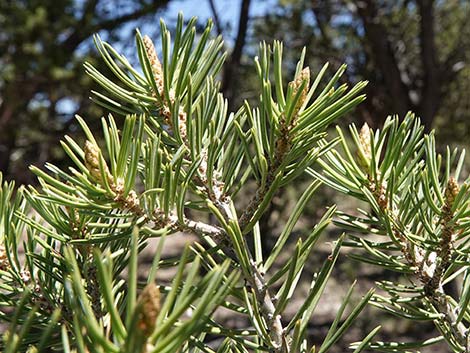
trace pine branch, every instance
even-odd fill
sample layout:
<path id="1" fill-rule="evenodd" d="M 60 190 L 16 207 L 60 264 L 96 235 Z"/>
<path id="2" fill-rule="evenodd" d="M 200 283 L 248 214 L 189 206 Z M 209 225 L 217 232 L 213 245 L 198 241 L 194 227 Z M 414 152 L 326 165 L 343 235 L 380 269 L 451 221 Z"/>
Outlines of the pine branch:
<path id="1" fill-rule="evenodd" d="M 11 291 L 10 299 L 0 301 L 0 317 L 5 317 L 2 308 L 14 306 L 14 299 L 23 298 L 9 329 L 6 346 L 13 351 L 27 346 L 38 337 L 41 347 L 61 347 L 65 350 L 116 352 L 121 351 L 149 352 L 212 351 L 206 338 L 207 333 L 216 333 L 226 338 L 217 351 L 229 353 L 234 345 L 240 350 L 269 351 L 284 353 L 307 349 L 306 328 L 339 255 L 342 237 L 312 283 L 306 300 L 292 320 L 284 326 L 283 314 L 314 246 L 336 210 L 331 207 L 317 226 L 296 245 L 292 258 L 282 259 L 279 251 L 292 235 L 294 227 L 320 183 L 314 180 L 299 201 L 277 242 L 277 249 L 264 260 L 258 223 L 277 189 L 292 182 L 336 143 L 324 141 L 328 125 L 365 99 L 359 93 L 366 83 L 361 83 L 350 89 L 336 84 L 346 68 L 342 66 L 318 94 L 317 89 L 326 69 L 322 69 L 311 87 L 309 69 L 303 67 L 304 53 L 299 61 L 295 75 L 286 92 L 282 83 L 282 45 L 276 41 L 272 50 L 263 43 L 256 65 L 262 88 L 260 107 L 253 110 L 247 103 L 235 113 L 228 114 L 228 104 L 221 94 L 215 78 L 224 60 L 221 38 L 210 39 L 211 22 L 195 42 L 195 19 L 189 20 L 189 29 L 183 29 L 184 19 L 180 13 L 173 43 L 166 25 L 162 22 L 162 53 L 158 55 L 149 37 L 136 35 L 137 49 L 142 71 L 134 69 L 127 60 L 108 44 L 95 37 L 97 47 L 112 74 L 107 77 L 90 64 L 85 65 L 87 72 L 105 92 L 94 92 L 95 101 L 125 118 L 121 124 L 111 116 L 102 120 L 103 138 L 89 128 L 84 119 L 76 117 L 87 141 L 82 146 L 66 135 L 61 145 L 74 164 L 66 171 L 47 163 L 46 171 L 32 167 L 42 187 L 38 190 L 30 187 L 10 206 L 11 187 L 6 184 L 0 192 L 0 228 L 8 237 L 0 240 L 0 279 L 7 279 L 5 289 Z M 165 238 L 177 232 L 193 233 L 201 240 L 185 248 L 180 257 L 161 259 Z M 247 316 L 253 328 L 242 330 L 227 328 L 216 322 L 213 313 L 220 306 Z M 146 283 L 138 283 L 138 256 L 150 237 L 157 237 L 159 242 Z M 320 350 L 325 352 L 340 338 L 372 296 L 369 292 L 350 313 L 344 325 L 333 325 Z M 259 186 L 247 209 L 238 217 L 236 193 L 244 189 L 250 179 L 255 179 Z M 174 277 L 169 285 L 155 285 L 159 268 L 175 267 Z M 25 264 L 18 259 L 18 235 L 27 227 Z M 215 216 L 216 222 L 205 223 L 192 213 L 193 209 Z M 24 337 L 30 326 L 43 334 L 28 341 Z M 351 290 L 337 316 L 342 317 L 351 296 Z M 32 218 L 25 209 L 27 202 L 37 214 Z M 271 67 L 274 71 L 274 98 L 271 92 Z M 42 320 L 45 314 L 55 316 L 52 322 Z M 253 237 L 254 252 L 249 245 L 249 237 Z M 281 267 L 272 266 L 276 261 L 283 262 Z M 17 335 L 17 323 L 24 326 Z M 206 274 L 200 275 L 202 265 Z"/>
<path id="2" fill-rule="evenodd" d="M 291 147 L 294 136 L 291 131 L 296 125 L 298 119 L 297 115 L 302 105 L 305 103 L 310 84 L 310 70 L 308 67 L 303 69 L 295 80 L 289 83 L 289 86 L 292 90 L 292 96 L 299 96 L 296 102 L 290 121 L 287 121 L 286 114 L 288 112 L 283 112 L 279 124 L 278 136 L 275 141 L 275 146 L 274 157 L 270 159 L 270 162 L 268 167 L 266 181 L 257 190 L 255 194 L 249 202 L 247 207 L 239 219 L 240 228 L 244 230 L 265 198 L 267 193 L 272 186 L 276 178 L 281 177 L 283 172 L 280 168 L 292 146 Z"/>
<path id="3" fill-rule="evenodd" d="M 440 172 L 441 157 L 436 155 L 433 136 L 422 136 L 423 126 L 411 115 L 407 115 L 401 125 L 396 118 L 389 118 L 382 131 L 374 133 L 365 125 L 358 134 L 355 126 L 351 127 L 352 138 L 357 148 L 356 158 L 354 158 L 343 135 L 339 129 L 346 157 L 331 153 L 327 154 L 327 161 L 322 161 L 326 178 L 316 174 L 331 185 L 369 203 L 373 210 L 364 219 L 342 216 L 338 224 L 363 233 L 369 232 L 371 226 L 386 234 L 392 243 L 369 241 L 362 237 L 351 236 L 354 246 L 363 247 L 369 255 L 365 260 L 403 273 L 414 274 L 419 280 L 419 284 L 411 283 L 406 293 L 415 293 L 405 306 L 399 300 L 403 287 L 400 283 L 381 281 L 381 286 L 391 297 L 375 296 L 374 304 L 388 311 L 398 313 L 415 320 L 426 320 L 432 317 L 437 328 L 455 352 L 468 349 L 468 329 L 462 319 L 468 302 L 468 294 L 462 293 L 457 303 L 444 291 L 443 284 L 462 270 L 468 271 L 467 265 L 458 262 L 466 260 L 467 243 L 461 241 L 464 231 L 462 223 L 469 224 L 462 217 L 469 209 L 468 186 L 457 182 L 462 167 L 464 154 L 459 158 L 454 176 L 450 175 L 451 166 L 457 158 L 457 151 L 451 153 L 448 149 L 445 161 L 446 171 L 444 175 Z M 421 312 L 424 305 L 428 313 Z"/>

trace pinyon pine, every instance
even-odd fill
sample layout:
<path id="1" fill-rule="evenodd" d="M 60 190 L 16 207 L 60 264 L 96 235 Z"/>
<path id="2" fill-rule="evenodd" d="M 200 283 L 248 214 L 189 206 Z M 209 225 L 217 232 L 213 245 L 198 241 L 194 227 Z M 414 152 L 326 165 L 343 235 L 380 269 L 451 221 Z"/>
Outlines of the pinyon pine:
<path id="1" fill-rule="evenodd" d="M 468 182 L 460 181 L 464 168 L 464 153 L 448 150 L 442 158 L 436 152 L 433 134 L 425 135 L 420 120 L 409 113 L 401 122 L 397 117 L 389 118 L 381 130 L 350 126 L 348 136 L 339 128 L 337 138 L 328 138 L 326 131 L 334 122 L 366 98 L 361 93 L 365 81 L 350 88 L 338 81 L 347 68 L 342 65 L 329 81 L 325 79 L 327 64 L 315 75 L 304 64 L 304 51 L 289 82 L 285 82 L 281 43 L 261 44 L 255 61 L 260 90 L 256 108 L 247 102 L 235 112 L 229 112 L 216 79 L 225 59 L 221 38 L 211 38 L 211 23 L 199 36 L 192 18 L 185 27 L 180 14 L 173 38 L 163 22 L 161 26 L 162 51 L 158 54 L 151 39 L 136 32 L 136 46 L 141 68 L 133 68 L 125 58 L 96 35 L 95 46 L 110 69 L 107 76 L 87 62 L 85 70 L 101 87 L 91 98 L 113 114 L 102 119 L 102 131 L 90 131 L 85 118 L 77 117 L 85 139 L 78 142 L 65 135 L 61 145 L 70 158 L 70 168 L 63 170 L 51 164 L 30 168 L 38 177 L 39 187 L 20 187 L 16 191 L 12 182 L 3 182 L 0 191 L 0 321 L 8 326 L 0 346 L 3 352 L 290 352 L 326 352 L 334 347 L 368 304 L 416 322 L 431 321 L 436 328 L 435 337 L 422 342 L 374 342 L 379 326 L 349 348 L 355 352 L 369 351 L 402 352 L 445 341 L 452 352 L 469 352 L 470 298 L 469 245 L 470 219 Z M 358 248 L 350 251 L 351 258 L 401 274 L 395 282 L 384 280 L 358 300 L 352 283 L 321 345 L 313 348 L 306 334 L 333 268 L 343 246 Z M 310 180 L 275 240 L 272 250 L 266 251 L 259 223 L 277 192 L 300 179 Z M 366 209 L 347 215 L 342 205 L 329 207 L 314 228 L 294 238 L 293 230 L 322 183 L 364 204 Z M 327 225 L 333 222 L 346 232 L 334 241 L 332 252 L 315 272 L 307 294 L 293 315 L 286 316 L 286 306 L 299 288 L 301 275 Z M 163 246 L 176 232 L 194 235 L 179 256 L 170 258 L 163 256 Z M 139 254 L 153 237 L 158 240 L 150 270 L 143 274 L 138 267 Z M 239 317 L 245 327 L 228 326 L 217 313 Z M 175 271 L 171 283 L 160 283 L 159 272 L 171 268 Z M 459 290 L 452 296 L 446 291 L 450 283 Z"/>

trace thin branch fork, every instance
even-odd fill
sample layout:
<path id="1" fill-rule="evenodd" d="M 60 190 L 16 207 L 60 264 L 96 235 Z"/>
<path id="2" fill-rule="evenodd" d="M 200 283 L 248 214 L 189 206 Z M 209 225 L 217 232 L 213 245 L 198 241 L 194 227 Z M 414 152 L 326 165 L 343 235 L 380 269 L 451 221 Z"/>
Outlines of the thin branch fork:
<path id="1" fill-rule="evenodd" d="M 285 335 L 281 320 L 281 315 L 275 315 L 275 306 L 270 293 L 263 273 L 259 269 L 250 252 L 248 251 L 250 270 L 251 277 L 245 274 L 245 280 L 252 286 L 257 301 L 261 309 L 262 316 L 268 326 L 273 347 L 275 353 L 286 353 L 290 351 L 285 339 Z M 219 228 L 216 228 L 218 233 L 210 234 L 215 239 L 220 238 L 218 244 L 222 244 L 224 253 L 230 257 L 235 254 L 232 249 L 225 246 L 225 242 L 230 242 L 230 238 L 226 232 Z M 231 214 L 229 206 L 230 200 L 223 200 L 215 199 L 215 204 L 224 217 L 226 221 L 230 221 L 233 217 Z M 205 226 L 203 230 L 212 230 Z M 214 192 L 209 192 L 208 195 L 214 195 Z M 243 229 L 239 220 L 240 229 Z M 219 230 L 224 232 L 220 234 Z M 222 234 L 224 238 L 220 239 Z"/>
<path id="2" fill-rule="evenodd" d="M 260 305 L 261 313 L 269 328 L 270 334 L 272 341 L 274 352 L 279 353 L 286 353 L 290 351 L 285 338 L 285 334 L 281 320 L 281 315 L 275 315 L 275 306 L 270 293 L 269 294 L 267 283 L 263 273 L 259 269 L 252 257 L 249 252 L 250 270 L 254 277 L 246 277 L 245 279 L 252 287 L 254 291 L 256 299 Z M 219 227 L 207 224 L 203 222 L 196 221 L 185 218 L 182 224 L 176 215 L 171 215 L 162 220 L 156 220 L 157 224 L 167 223 L 172 229 L 182 231 L 189 231 L 204 239 L 204 236 L 208 236 L 216 242 L 221 248 L 225 255 L 232 259 L 236 259 L 235 253 L 228 245 L 229 237 L 225 230 Z M 137 214 L 141 214 L 145 211 L 142 208 Z M 159 212 L 153 212 L 154 215 Z"/>
<path id="3" fill-rule="evenodd" d="M 285 353 L 289 352 L 289 348 L 286 343 L 284 331 L 281 320 L 281 315 L 275 315 L 275 306 L 272 298 L 268 290 L 266 281 L 264 275 L 259 269 L 249 253 L 250 259 L 250 271 L 254 276 L 246 279 L 250 284 L 254 291 L 256 299 L 260 305 L 262 315 L 268 325 L 273 346 L 274 352 Z M 232 259 L 236 259 L 236 255 L 232 249 L 228 247 L 226 243 L 229 238 L 225 231 L 221 228 L 204 223 L 186 219 L 183 224 L 179 224 L 176 216 L 171 216 L 169 219 L 171 223 L 175 224 L 177 229 L 183 231 L 189 231 L 201 237 L 210 236 L 221 248 L 224 253 Z"/>
<path id="4" fill-rule="evenodd" d="M 137 202 L 132 202 L 132 206 L 127 202 L 123 202 L 119 203 L 120 209 L 125 209 L 131 212 L 137 217 L 146 215 L 144 222 L 154 221 L 156 226 L 162 227 L 166 226 L 175 231 L 191 232 L 200 237 L 208 236 L 220 245 L 225 254 L 233 259 L 236 257 L 233 251 L 225 244 L 230 237 L 223 228 L 185 218 L 182 223 L 177 216 L 172 214 L 167 216 L 158 210 L 154 210 L 150 216 Z M 267 285 L 263 273 L 260 272 L 256 264 L 250 255 L 251 272 L 253 273 L 253 278 L 244 278 L 254 287 L 256 298 L 261 305 L 263 315 L 266 321 L 270 326 L 272 334 L 273 343 L 280 348 L 283 341 L 283 332 L 280 315 L 274 316 L 275 307 L 267 289 Z M 131 193 L 134 197 L 136 193 Z"/>

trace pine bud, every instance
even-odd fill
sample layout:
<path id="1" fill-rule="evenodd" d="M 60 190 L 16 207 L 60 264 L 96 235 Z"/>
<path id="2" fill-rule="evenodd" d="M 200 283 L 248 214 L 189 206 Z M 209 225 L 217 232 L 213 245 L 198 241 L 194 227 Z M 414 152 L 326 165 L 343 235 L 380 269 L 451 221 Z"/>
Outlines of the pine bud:
<path id="1" fill-rule="evenodd" d="M 458 184 L 454 177 L 450 177 L 447 184 L 444 195 L 445 197 L 446 204 L 451 208 L 455 200 L 455 198 L 458 194 L 460 189 Z"/>
<path id="2" fill-rule="evenodd" d="M 294 116 L 297 114 L 301 107 L 304 103 L 309 89 L 310 81 L 310 72 L 309 67 L 305 67 L 297 76 L 294 81 L 293 81 L 288 84 L 292 87 L 293 91 L 294 98 L 297 94 L 304 81 L 306 82 L 304 86 L 298 101 L 297 102 L 293 112 Z"/>
<path id="3" fill-rule="evenodd" d="M 157 286 L 153 283 L 149 283 L 143 290 L 139 296 L 137 304 L 140 309 L 140 314 L 138 324 L 139 329 L 143 332 L 146 337 L 150 336 L 155 329 L 156 321 L 161 309 L 160 298 L 160 292 Z"/>
<path id="4" fill-rule="evenodd" d="M 149 60 L 154 78 L 160 93 L 160 95 L 163 90 L 163 72 L 162 67 L 157 55 L 153 42 L 146 34 L 143 38 L 143 42 L 145 47 L 147 56 Z"/>
<path id="5" fill-rule="evenodd" d="M 85 154 L 85 165 L 88 170 L 92 176 L 98 183 L 102 184 L 102 177 L 99 162 L 100 154 L 100 150 L 96 145 L 91 142 L 87 140 L 85 144 L 84 152 Z M 111 176 L 109 173 L 107 165 L 105 163 L 104 168 L 106 176 L 111 183 Z"/>
<path id="6" fill-rule="evenodd" d="M 364 123 L 364 124 L 361 129 L 359 135 L 359 140 L 361 151 L 358 152 L 358 155 L 360 163 L 364 168 L 368 168 L 369 167 L 372 156 L 370 139 L 371 139 L 370 129 L 367 123 Z"/>

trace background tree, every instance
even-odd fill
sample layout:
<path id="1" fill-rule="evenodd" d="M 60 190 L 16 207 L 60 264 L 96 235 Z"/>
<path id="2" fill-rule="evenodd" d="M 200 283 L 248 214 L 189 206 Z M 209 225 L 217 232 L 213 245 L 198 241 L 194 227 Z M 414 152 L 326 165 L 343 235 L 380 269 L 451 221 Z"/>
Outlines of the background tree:
<path id="1" fill-rule="evenodd" d="M 288 47 L 293 49 L 307 45 L 309 66 L 319 66 L 318 62 L 348 63 L 348 76 L 344 79 L 354 82 L 360 79 L 366 79 L 370 81 L 367 91 L 368 100 L 361 110 L 361 119 L 374 126 L 379 126 L 390 113 L 404 114 L 410 110 L 417 112 L 429 130 L 437 120 L 445 118 L 447 123 L 458 116 L 460 122 L 469 117 L 466 101 L 461 94 L 468 94 L 468 89 L 449 89 L 456 86 L 461 87 L 469 78 L 468 65 L 470 58 L 470 28 L 467 19 L 470 9 L 469 1 L 435 1 L 429 0 L 407 1 L 344 1 L 340 0 L 318 1 L 283 1 L 266 17 L 256 21 L 254 34 L 259 39 L 282 38 Z"/>
<path id="2" fill-rule="evenodd" d="M 367 121 L 370 126 L 379 126 L 388 114 L 415 111 L 423 120 L 427 128 L 438 127 L 438 134 L 443 135 L 442 141 L 464 141 L 470 132 L 468 98 L 470 71 L 468 63 L 470 55 L 470 26 L 465 19 L 470 10 L 468 1 L 460 0 L 440 1 L 422 0 L 404 1 L 288 0 L 265 2 L 244 0 L 231 7 L 231 13 L 226 13 L 227 1 L 208 0 L 193 10 L 210 12 L 193 14 L 213 17 L 217 32 L 225 35 L 229 57 L 222 74 L 222 91 L 230 100 L 231 108 L 238 106 L 245 98 L 252 102 L 257 99 L 256 89 L 257 81 L 250 58 L 256 54 L 259 40 L 283 39 L 286 46 L 286 75 L 292 75 L 296 59 L 288 56 L 307 45 L 307 65 L 317 70 L 327 60 L 335 70 L 344 61 L 350 66 L 343 80 L 352 84 L 364 78 L 370 81 L 367 91 L 368 101 L 359 108 L 358 120 Z M 122 0 L 118 1 L 94 0 L 83 2 L 68 0 L 59 2 L 23 0 L 19 1 L 5 1 L 0 4 L 0 21 L 1 25 L 0 48 L 2 68 L 0 79 L 0 169 L 9 180 L 13 177 L 21 182 L 28 182 L 26 167 L 31 163 L 40 164 L 47 160 L 58 161 L 64 155 L 53 146 L 62 133 L 72 133 L 76 128 L 72 118 L 75 112 L 101 114 L 77 88 L 78 81 L 83 87 L 90 88 L 91 83 L 81 69 L 81 64 L 95 52 L 89 47 L 91 34 L 103 29 L 113 37 L 113 42 L 126 46 L 128 37 L 123 36 L 119 28 L 134 21 L 133 27 L 141 27 L 145 21 L 157 21 L 158 16 L 175 17 L 175 9 L 166 8 L 167 0 Z M 188 6 L 189 1 L 179 1 L 180 7 Z M 258 11 L 264 6 L 266 13 Z"/>
<path id="3" fill-rule="evenodd" d="M 0 169 L 8 179 L 13 175 L 18 182 L 27 182 L 27 168 L 30 163 L 42 163 L 46 160 L 56 160 L 62 156 L 55 147 L 59 138 L 65 133 L 70 133 L 75 128 L 73 116 L 76 111 L 86 112 L 92 109 L 87 95 L 82 94 L 91 86 L 91 80 L 85 76 L 82 66 L 85 59 L 92 60 L 93 52 L 87 47 L 93 34 L 103 30 L 111 37 L 125 39 L 119 31 L 122 26 L 138 19 L 156 20 L 160 10 L 167 4 L 168 0 L 121 0 L 117 1 L 97 0 L 78 1 L 70 0 L 57 1 L 49 0 L 26 0 L 14 1 L 9 0 L 0 2 L 0 64 L 2 68 L 0 74 Z"/>

